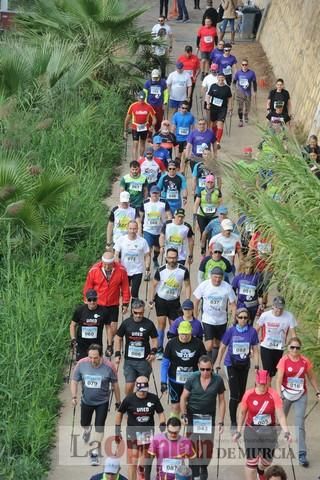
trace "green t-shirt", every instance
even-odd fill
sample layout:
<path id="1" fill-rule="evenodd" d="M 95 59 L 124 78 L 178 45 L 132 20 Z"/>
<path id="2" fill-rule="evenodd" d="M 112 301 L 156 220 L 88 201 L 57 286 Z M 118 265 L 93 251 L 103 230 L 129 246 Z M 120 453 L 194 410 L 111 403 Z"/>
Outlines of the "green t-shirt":
<path id="1" fill-rule="evenodd" d="M 133 177 L 132 178 L 130 174 L 126 174 L 128 175 L 123 176 L 120 182 L 120 186 L 130 193 L 130 206 L 135 208 L 139 208 L 142 206 L 144 199 L 144 189 L 147 185 L 147 180 L 146 176 L 142 175 L 138 177 Z"/>
<path id="2" fill-rule="evenodd" d="M 216 406 L 216 401 L 217 395 L 222 394 L 225 390 L 224 383 L 222 377 L 216 374 L 212 374 L 211 381 L 205 391 L 202 387 L 200 380 L 200 371 L 194 372 L 186 382 L 184 387 L 190 394 L 188 398 L 187 413 L 190 414 L 208 414 L 212 415 L 213 425 L 215 420 Z"/>
<path id="3" fill-rule="evenodd" d="M 207 217 L 208 218 L 213 218 L 215 214 L 217 208 L 219 204 L 219 199 L 221 196 L 220 192 L 217 189 L 212 192 L 210 201 L 207 201 L 207 193 L 205 189 L 198 194 L 197 195 L 198 198 L 200 198 L 200 205 L 197 212 L 198 215 Z"/>
<path id="4" fill-rule="evenodd" d="M 210 256 L 206 256 L 202 261 L 200 265 L 199 270 L 201 272 L 203 272 L 203 280 L 208 280 L 210 277 L 211 270 L 216 267 L 217 267 L 221 268 L 224 272 L 229 273 L 232 271 L 232 267 L 230 263 L 227 259 L 223 258 L 222 257 L 219 261 L 215 260 Z"/>

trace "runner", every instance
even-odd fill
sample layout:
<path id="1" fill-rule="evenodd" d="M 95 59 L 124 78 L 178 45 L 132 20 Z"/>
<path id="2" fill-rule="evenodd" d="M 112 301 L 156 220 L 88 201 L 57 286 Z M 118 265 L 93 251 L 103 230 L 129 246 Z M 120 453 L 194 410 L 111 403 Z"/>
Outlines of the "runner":
<path id="1" fill-rule="evenodd" d="M 165 29 L 165 30 L 167 34 L 170 39 L 170 47 L 172 50 L 173 33 L 171 28 L 166 22 L 168 15 L 165 14 L 163 17 L 162 12 L 161 12 L 158 19 L 158 23 L 153 26 L 151 32 L 152 36 L 157 36 L 159 32 L 160 29 Z"/>
<path id="2" fill-rule="evenodd" d="M 160 200 L 160 189 L 156 186 L 152 186 L 150 192 L 150 199 L 145 200 L 141 211 L 143 215 L 143 236 L 146 240 L 149 246 L 150 250 L 153 248 L 153 265 L 154 269 L 159 267 L 158 259 L 160 251 L 159 239 L 162 227 L 165 223 L 165 222 L 171 218 L 170 208 L 166 201 Z"/>
<path id="3" fill-rule="evenodd" d="M 175 134 L 171 131 L 170 130 L 170 121 L 166 119 L 162 121 L 160 130 L 157 132 L 156 136 L 161 138 L 161 146 L 166 149 L 167 149 L 170 158 L 174 158 L 174 148 L 177 144 L 176 138 Z"/>
<path id="4" fill-rule="evenodd" d="M 171 120 L 172 124 L 172 130 L 175 135 L 178 146 L 178 151 L 176 157 L 180 158 L 185 150 L 187 145 L 187 140 L 189 135 L 193 129 L 195 122 L 195 118 L 189 110 L 189 104 L 187 101 L 183 101 L 179 109 L 173 116 Z M 184 172 L 184 163 L 182 163 L 181 168 L 182 172 Z M 183 159 L 184 162 L 184 156 Z"/>
<path id="5" fill-rule="evenodd" d="M 148 192 L 148 185 L 146 176 L 142 175 L 140 165 L 138 161 L 134 160 L 129 163 L 130 168 L 130 172 L 122 177 L 120 181 L 120 190 L 129 192 L 130 196 L 130 206 L 136 209 L 138 213 L 143 203 L 144 198 L 147 198 Z"/>
<path id="6" fill-rule="evenodd" d="M 190 100 L 192 86 L 192 82 L 191 78 L 189 74 L 183 71 L 184 66 L 182 62 L 178 61 L 176 64 L 176 70 L 170 73 L 167 79 L 167 84 L 169 92 L 169 101 L 170 115 L 177 111 L 183 101 Z"/>
<path id="7" fill-rule="evenodd" d="M 226 83 L 230 86 L 232 82 L 232 76 L 236 73 L 237 61 L 237 60 L 235 56 L 231 54 L 232 46 L 230 43 L 225 43 L 224 47 L 224 51 L 223 55 L 218 58 L 216 62 L 218 64 L 219 68 L 219 73 L 223 73 L 224 74 Z"/>
<path id="8" fill-rule="evenodd" d="M 139 154 L 142 156 L 145 149 L 145 143 L 148 133 L 155 124 L 156 122 L 155 112 L 151 105 L 145 102 L 145 92 L 143 90 L 138 94 L 137 101 L 130 105 L 124 122 L 124 139 L 127 140 L 127 135 L 129 126 L 131 122 L 133 144 L 132 147 L 132 159 L 137 161 Z M 140 144 L 140 150 L 139 147 L 139 142 Z"/>
<path id="9" fill-rule="evenodd" d="M 142 176 L 145 176 L 147 179 L 148 188 L 149 192 L 151 187 L 156 184 L 160 177 L 162 172 L 166 172 L 166 167 L 160 159 L 153 157 L 154 151 L 153 146 L 147 146 L 145 153 L 145 157 L 140 158 L 139 161 Z"/>
<path id="10" fill-rule="evenodd" d="M 156 134 L 153 138 L 154 155 L 154 159 L 162 161 L 162 162 L 166 167 L 166 169 L 168 165 L 168 161 L 171 158 L 169 154 L 168 150 L 161 146 L 162 142 L 162 140 L 161 136 L 157 135 Z"/>
<path id="11" fill-rule="evenodd" d="M 222 221 L 227 218 L 228 214 L 228 209 L 225 205 L 220 205 L 217 209 L 217 217 L 214 217 L 205 228 L 201 236 L 201 254 L 205 254 L 207 239 L 210 243 L 211 238 L 216 235 L 222 232 L 221 223 Z"/>
<path id="12" fill-rule="evenodd" d="M 203 329 L 202 325 L 200 321 L 194 317 L 193 311 L 194 307 L 193 303 L 189 298 L 182 303 L 182 308 L 183 314 L 174 320 L 171 324 L 168 331 L 167 336 L 169 339 L 178 336 L 178 327 L 182 321 L 187 321 L 190 323 L 192 331 L 192 336 L 197 337 L 202 340 L 203 336 Z"/>
<path id="13" fill-rule="evenodd" d="M 274 102 L 274 106 L 275 110 L 273 111 L 270 110 L 266 116 L 266 117 L 269 121 L 269 125 L 273 130 L 277 132 L 282 130 L 286 125 L 287 124 L 291 125 L 290 124 L 291 117 L 286 113 L 284 111 L 284 107 L 283 102 Z"/>
<path id="14" fill-rule="evenodd" d="M 196 446 L 197 454 L 197 458 L 191 464 L 193 474 L 193 478 L 200 478 L 203 480 L 208 480 L 208 466 L 213 455 L 215 424 L 216 426 L 216 410 L 218 407 L 218 434 L 221 435 L 223 431 L 225 412 L 226 408 L 224 392 L 225 390 L 224 383 L 221 377 L 213 373 L 213 365 L 208 355 L 202 355 L 199 359 L 198 367 L 199 371 L 192 374 L 185 384 L 180 403 L 180 408 L 182 413 L 181 417 L 188 426 L 188 432 Z M 218 399 L 218 406 L 216 405 Z"/>
<path id="15" fill-rule="evenodd" d="M 262 328 L 262 336 L 260 348 L 261 361 L 264 369 L 268 371 L 270 377 L 275 376 L 277 367 L 277 365 L 283 354 L 287 338 L 287 336 L 291 337 L 295 337 L 296 335 L 295 329 L 297 325 L 296 319 L 289 311 L 285 310 L 285 299 L 281 296 L 276 296 L 273 300 L 272 310 L 263 312 L 257 322 L 256 327 L 258 334 Z"/>
<path id="16" fill-rule="evenodd" d="M 190 224 L 184 221 L 185 217 L 185 210 L 181 208 L 175 211 L 173 219 L 166 222 L 162 228 L 159 241 L 161 251 L 167 252 L 168 248 L 175 248 L 178 252 L 178 262 L 183 265 L 185 265 L 188 253 L 188 264 L 191 265 L 193 261 L 194 234 Z"/>
<path id="17" fill-rule="evenodd" d="M 206 97 L 211 86 L 211 85 L 219 83 L 218 82 L 218 65 L 215 63 L 211 63 L 210 67 L 210 71 L 208 75 L 206 75 L 202 82 L 201 92 L 202 98 L 204 98 L 203 108 L 207 117 L 209 117 L 207 107 L 207 102 Z"/>
<path id="18" fill-rule="evenodd" d="M 253 98 L 256 106 L 256 102 L 257 84 L 256 75 L 254 71 L 248 68 L 248 58 L 243 58 L 241 64 L 241 69 L 236 72 L 233 81 L 233 83 L 236 89 L 235 97 L 238 105 L 239 127 L 243 127 L 243 116 L 245 123 L 248 123 L 248 116 L 250 111 L 252 94 L 252 87 L 253 89 Z"/>
<path id="19" fill-rule="evenodd" d="M 285 439 L 289 442 L 291 441 L 291 436 L 287 426 L 286 419 L 283 410 L 282 401 L 277 392 L 269 387 L 270 379 L 267 370 L 259 370 L 256 374 L 256 387 L 246 391 L 241 401 L 237 416 L 238 430 L 233 436 L 234 441 L 238 441 L 241 436 L 241 428 L 244 423 L 244 437 L 246 457 L 246 463 L 245 472 L 247 480 L 263 479 L 265 470 L 272 462 L 275 449 L 277 445 L 277 436 L 276 417 L 284 432 Z"/>
<path id="20" fill-rule="evenodd" d="M 207 103 L 207 107 L 210 111 L 210 116 L 211 126 L 213 130 L 216 135 L 217 141 L 217 148 L 219 148 L 221 140 L 223 133 L 224 124 L 227 114 L 232 115 L 233 106 L 232 103 L 232 95 L 230 87 L 225 82 L 225 75 L 222 73 L 218 73 L 218 83 L 211 86 L 207 95 L 206 99 Z"/>
<path id="21" fill-rule="evenodd" d="M 157 462 L 155 480 L 175 480 L 175 473 L 178 467 L 182 465 L 184 460 L 195 458 L 195 452 L 191 440 L 187 439 L 186 437 L 180 436 L 181 426 L 181 421 L 175 417 L 171 417 L 167 422 L 167 432 L 156 435 L 152 438 L 148 452 L 151 456 L 151 458 L 156 458 Z"/>
<path id="22" fill-rule="evenodd" d="M 120 472 L 120 459 L 115 457 L 107 457 L 104 464 L 104 472 L 99 474 L 94 475 L 89 479 L 92 480 L 127 480 L 127 478 L 118 472 Z"/>
<path id="23" fill-rule="evenodd" d="M 192 194 L 196 200 L 196 195 L 200 195 L 202 190 L 206 187 L 206 176 L 213 175 L 212 168 L 213 163 L 211 157 L 211 153 L 209 149 L 205 148 L 202 154 L 202 159 L 195 164 L 192 173 Z M 217 183 L 214 176 L 214 184 Z"/>
<path id="24" fill-rule="evenodd" d="M 278 394 L 283 398 L 283 406 L 285 415 L 287 416 L 292 405 L 294 407 L 295 421 L 295 425 L 297 430 L 296 435 L 298 439 L 299 464 L 306 468 L 310 465 L 307 456 L 305 422 L 305 417 L 307 405 L 307 379 L 309 380 L 316 393 L 317 400 L 320 400 L 320 392 L 316 376 L 313 370 L 313 365 L 311 361 L 301 353 L 302 341 L 297 337 L 292 337 L 288 343 L 288 352 L 280 360 L 277 366 L 276 387 Z"/>
<path id="25" fill-rule="evenodd" d="M 81 425 L 84 430 L 82 437 L 85 443 L 88 443 L 91 435 L 91 423 L 93 414 L 95 411 L 95 434 L 92 443 L 96 445 L 101 443 L 103 436 L 105 423 L 109 406 L 110 384 L 112 385 L 116 401 L 116 405 L 120 403 L 120 391 L 117 376 L 111 363 L 103 357 L 101 345 L 92 344 L 89 348 L 87 357 L 79 361 L 74 371 L 70 386 L 73 406 L 75 407 L 78 402 L 78 382 L 82 382 L 81 411 Z M 93 448 L 90 452 L 91 465 L 95 466 L 99 465 L 99 459 L 98 448 Z"/>
<path id="26" fill-rule="evenodd" d="M 107 226 L 107 248 L 112 246 L 120 237 L 128 233 L 128 226 L 130 221 L 136 219 L 139 225 L 140 219 L 136 210 L 136 209 L 129 206 L 130 196 L 129 192 L 124 191 L 120 193 L 120 200 L 119 205 L 112 208 L 110 213 L 109 220 Z"/>
<path id="27" fill-rule="evenodd" d="M 223 251 L 224 255 L 231 264 L 234 271 L 228 275 L 229 282 L 232 281 L 235 270 L 235 266 L 234 264 L 235 260 L 235 256 L 237 255 L 239 264 L 241 262 L 243 257 L 240 236 L 232 232 L 234 228 L 233 222 L 229 219 L 224 219 L 221 223 L 221 233 L 216 235 L 212 237 L 209 243 L 209 250 L 215 249 L 215 243 L 220 243 L 223 247 Z"/>
<path id="28" fill-rule="evenodd" d="M 272 268 L 270 264 L 269 258 L 272 252 L 272 244 L 270 240 L 262 235 L 260 231 L 255 230 L 252 234 L 251 238 L 248 245 L 249 249 L 248 253 L 248 257 L 252 257 L 255 262 L 255 270 L 259 272 L 261 276 L 262 287 L 263 291 L 262 310 L 264 309 L 267 304 L 268 296 L 268 288 L 272 278 L 273 274 Z"/>
<path id="29" fill-rule="evenodd" d="M 179 417 L 180 411 L 180 399 L 184 385 L 193 372 L 198 371 L 198 361 L 201 356 L 207 354 L 202 341 L 198 338 L 192 336 L 192 327 L 190 321 L 182 321 L 178 327 L 178 336 L 169 340 L 165 348 L 163 359 L 161 365 L 161 392 L 164 393 L 169 389 L 169 394 L 171 402 L 172 413 Z"/>
<path id="30" fill-rule="evenodd" d="M 201 262 L 199 267 L 198 278 L 198 282 L 200 283 L 210 278 L 211 272 L 214 267 L 218 267 L 222 269 L 224 273 L 224 277 L 232 271 L 232 267 L 229 261 L 223 256 L 223 249 L 222 245 L 217 242 L 215 243 L 214 248 L 211 253 L 212 254 L 203 258 Z"/>
<path id="31" fill-rule="evenodd" d="M 218 40 L 216 27 L 213 26 L 211 18 L 207 17 L 206 16 L 204 26 L 202 26 L 198 29 L 196 42 L 197 46 L 197 53 L 200 52 L 201 60 L 201 80 L 203 80 L 209 70 L 210 54 Z"/>
<path id="32" fill-rule="evenodd" d="M 126 395 L 133 392 L 136 379 L 142 375 L 149 378 L 152 370 L 152 362 L 154 361 L 157 348 L 157 332 L 153 322 L 144 316 L 145 304 L 143 300 L 135 299 L 132 303 L 132 316 L 123 321 L 116 333 L 115 340 L 115 363 L 119 365 L 121 358 L 121 349 L 124 336 L 125 338 L 124 368 L 125 386 L 125 391 Z"/>
<path id="33" fill-rule="evenodd" d="M 229 411 L 231 422 L 231 432 L 234 433 L 237 428 L 237 420 L 236 416 L 238 406 L 246 390 L 246 385 L 250 367 L 250 359 L 253 355 L 255 369 L 259 370 L 259 340 L 256 330 L 248 324 L 249 318 L 249 311 L 245 308 L 238 308 L 235 317 L 236 324 L 230 327 L 223 336 L 220 346 L 219 351 L 215 365 L 215 369 L 220 369 L 223 356 L 227 352 L 224 358 L 224 365 L 226 369 L 230 392 L 229 407 Z"/>
<path id="34" fill-rule="evenodd" d="M 144 85 L 144 90 L 146 94 L 146 99 L 148 104 L 152 106 L 155 112 L 156 118 L 155 131 L 159 131 L 164 114 L 164 107 L 168 101 L 168 94 L 167 85 L 165 79 L 161 78 L 161 72 L 157 69 L 153 69 L 151 73 L 151 79 L 146 81 Z"/>
<path id="35" fill-rule="evenodd" d="M 193 96 L 197 78 L 200 72 L 200 62 L 197 55 L 192 54 L 193 51 L 192 46 L 188 45 L 185 48 L 185 53 L 179 57 L 177 61 L 183 63 L 183 67 L 185 72 L 187 72 L 190 76 L 192 81 L 192 85 L 190 99 L 189 103 L 190 109 L 192 108 Z"/>
<path id="36" fill-rule="evenodd" d="M 216 48 L 214 48 L 210 54 L 210 59 L 212 63 L 217 64 L 219 59 L 223 56 L 225 43 L 223 40 L 219 40 Z"/>
<path id="37" fill-rule="evenodd" d="M 221 198 L 221 193 L 219 189 L 215 187 L 215 177 L 210 174 L 205 177 L 205 187 L 200 191 L 202 192 L 196 194 L 196 198 L 194 206 L 194 216 L 196 217 L 201 235 L 208 224 L 214 217 Z"/>
<path id="38" fill-rule="evenodd" d="M 121 263 L 125 268 L 127 272 L 129 281 L 131 288 L 131 293 L 132 301 L 139 298 L 139 292 L 143 274 L 145 270 L 145 280 L 150 282 L 150 265 L 151 259 L 149 246 L 145 238 L 138 235 L 138 225 L 136 221 L 130 221 L 128 228 L 128 234 L 119 238 L 114 246 L 115 260 Z"/>
<path id="39" fill-rule="evenodd" d="M 113 252 L 106 251 L 103 255 L 100 261 L 94 264 L 90 269 L 87 276 L 83 291 L 85 296 L 86 292 L 90 289 L 95 290 L 98 294 L 98 304 L 107 308 L 108 319 L 106 324 L 107 338 L 107 345 L 106 356 L 112 356 L 113 352 L 112 343 L 117 327 L 119 312 L 120 296 L 122 304 L 122 314 L 126 314 L 130 301 L 130 292 L 128 276 L 124 267 L 115 261 Z"/>
<path id="40" fill-rule="evenodd" d="M 140 476 L 143 475 L 145 480 L 150 480 L 151 466 L 147 460 L 149 457 L 148 450 L 155 428 L 154 416 L 157 412 L 159 419 L 159 424 L 160 431 L 165 431 L 166 425 L 164 410 L 158 397 L 154 394 L 149 392 L 149 385 L 148 378 L 144 376 L 139 376 L 135 382 L 136 389 L 135 393 L 131 393 L 123 399 L 116 415 L 115 420 L 115 432 L 116 442 L 120 443 L 122 438 L 121 433 L 121 424 L 124 415 L 127 415 L 127 430 L 126 434 L 127 444 L 127 455 L 129 480 L 136 480 L 137 476 L 137 465 Z"/>
<path id="41" fill-rule="evenodd" d="M 166 80 L 166 68 L 169 61 L 169 56 L 172 49 L 171 45 L 171 39 L 167 32 L 167 30 L 162 26 L 158 31 L 157 35 L 153 38 L 159 43 L 152 45 L 153 49 L 153 56 L 156 61 L 156 69 L 160 68 L 161 72 L 161 78 Z"/>
<path id="42" fill-rule="evenodd" d="M 74 312 L 70 325 L 71 348 L 76 349 L 76 359 L 77 361 L 88 356 L 88 348 L 93 342 L 102 346 L 103 342 L 103 328 L 105 323 L 108 323 L 108 309 L 98 304 L 98 295 L 96 291 L 92 289 L 88 289 L 85 294 L 86 299 L 84 305 L 78 306 Z"/>
<path id="43" fill-rule="evenodd" d="M 287 115 L 291 116 L 291 101 L 289 92 L 284 88 L 284 80 L 280 77 L 276 82 L 276 88 L 270 91 L 267 102 L 267 111 L 274 113 L 276 109 L 276 104 L 280 102 L 283 104 L 283 113 L 287 114 Z"/>
<path id="44" fill-rule="evenodd" d="M 168 165 L 168 174 L 163 174 L 157 184 L 158 187 L 161 191 L 161 198 L 167 202 L 170 208 L 172 214 L 178 209 L 187 203 L 187 184 L 184 176 L 177 172 L 177 163 L 171 160 Z"/>
<path id="45" fill-rule="evenodd" d="M 200 301 L 202 298 L 203 304 L 203 309 L 202 322 L 205 334 L 205 344 L 207 352 L 212 358 L 213 364 L 217 357 L 221 339 L 226 330 L 228 318 L 228 307 L 230 307 L 233 320 L 236 314 L 236 310 L 235 295 L 230 285 L 223 280 L 224 273 L 222 269 L 218 267 L 214 267 L 211 272 L 211 276 L 210 280 L 206 280 L 199 284 L 193 294 L 195 298 L 194 307 L 194 311 L 196 318 L 198 315 Z"/>
<path id="46" fill-rule="evenodd" d="M 202 118 L 198 120 L 197 128 L 192 131 L 188 137 L 187 142 L 186 154 L 186 158 L 190 160 L 190 164 L 191 172 L 193 172 L 194 167 L 197 162 L 201 161 L 203 152 L 205 149 L 209 149 L 214 157 L 216 157 L 217 148 L 216 141 L 216 137 L 212 130 L 208 128 L 207 123 L 205 119 Z"/>
<path id="47" fill-rule="evenodd" d="M 232 281 L 232 286 L 237 296 L 237 308 L 245 308 L 248 310 L 249 320 L 249 324 L 252 325 L 257 314 L 262 312 L 264 308 L 263 303 L 263 298 L 262 279 L 260 273 L 255 271 L 254 263 L 251 258 L 246 258 L 240 265 L 238 273 Z"/>
<path id="48" fill-rule="evenodd" d="M 158 326 L 158 346 L 157 359 L 161 360 L 163 356 L 163 351 L 164 335 L 167 317 L 171 323 L 174 320 L 181 314 L 180 296 L 183 285 L 185 288 L 185 297 L 190 298 L 191 294 L 190 277 L 188 269 L 178 263 L 178 251 L 173 248 L 168 248 L 166 254 L 166 265 L 162 266 L 156 271 L 151 289 L 149 306 L 152 308 L 155 304 Z"/>

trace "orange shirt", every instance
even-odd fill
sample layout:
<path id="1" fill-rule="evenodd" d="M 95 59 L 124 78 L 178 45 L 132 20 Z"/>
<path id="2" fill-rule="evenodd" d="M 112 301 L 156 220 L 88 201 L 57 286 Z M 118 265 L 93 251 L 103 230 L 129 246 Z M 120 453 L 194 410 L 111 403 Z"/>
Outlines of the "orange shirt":
<path id="1" fill-rule="evenodd" d="M 127 114 L 132 116 L 132 129 L 139 131 L 148 130 L 152 123 L 152 120 L 155 115 L 155 111 L 151 105 L 145 102 L 135 102 L 130 105 Z"/>
<path id="2" fill-rule="evenodd" d="M 200 37 L 200 51 L 203 52 L 210 52 L 213 50 L 215 43 L 214 45 L 214 40 L 217 35 L 217 31 L 215 27 L 211 26 L 212 27 L 201 26 L 198 31 L 197 36 Z"/>

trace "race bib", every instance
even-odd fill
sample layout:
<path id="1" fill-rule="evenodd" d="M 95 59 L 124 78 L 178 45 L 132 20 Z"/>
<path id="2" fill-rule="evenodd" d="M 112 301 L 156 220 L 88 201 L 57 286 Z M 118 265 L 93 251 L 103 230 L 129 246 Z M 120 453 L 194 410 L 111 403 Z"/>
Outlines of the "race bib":
<path id="1" fill-rule="evenodd" d="M 178 130 L 178 134 L 181 135 L 188 135 L 189 133 L 189 128 L 187 127 L 179 127 Z"/>
<path id="2" fill-rule="evenodd" d="M 151 217 L 153 218 L 148 218 L 148 222 L 149 226 L 153 226 L 155 227 L 160 225 L 161 223 L 161 218 L 159 217 Z"/>
<path id="3" fill-rule="evenodd" d="M 259 426 L 267 426 L 271 424 L 271 415 L 269 414 L 259 414 L 253 417 L 253 424 Z"/>
<path id="4" fill-rule="evenodd" d="M 166 286 L 165 289 L 165 294 L 169 297 L 178 298 L 179 294 L 179 289 L 175 287 Z"/>
<path id="5" fill-rule="evenodd" d="M 279 338 L 275 338 L 269 337 L 267 343 L 269 348 L 276 349 L 282 350 L 282 340 Z"/>
<path id="6" fill-rule="evenodd" d="M 84 378 L 84 382 L 86 387 L 89 388 L 101 388 L 102 377 L 97 375 L 85 375 Z"/>
<path id="7" fill-rule="evenodd" d="M 211 434 L 212 432 L 212 416 L 208 415 L 194 414 L 193 417 L 193 431 L 194 433 L 203 434 Z"/>
<path id="8" fill-rule="evenodd" d="M 151 443 L 151 440 L 153 435 L 152 431 L 147 431 L 143 432 L 136 432 L 137 445 L 147 445 Z"/>
<path id="9" fill-rule="evenodd" d="M 242 283 L 243 282 L 240 282 L 239 293 L 240 295 L 244 295 L 250 297 L 254 297 L 255 295 L 256 290 L 256 286 Z"/>
<path id="10" fill-rule="evenodd" d="M 125 257 L 128 263 L 136 263 L 138 259 L 138 255 L 137 252 L 127 252 L 125 255 Z"/>
<path id="11" fill-rule="evenodd" d="M 206 36 L 204 36 L 204 43 L 209 44 L 213 42 L 213 37 L 210 35 Z"/>
<path id="12" fill-rule="evenodd" d="M 212 101 L 212 105 L 219 107 L 221 107 L 223 103 L 223 99 L 217 98 L 218 97 L 213 97 Z"/>
<path id="13" fill-rule="evenodd" d="M 270 243 L 258 242 L 257 245 L 257 250 L 259 254 L 270 254 L 271 252 L 271 245 Z"/>
<path id="14" fill-rule="evenodd" d="M 203 145 L 201 144 L 199 145 L 197 145 L 196 148 L 196 153 L 198 154 L 202 154 L 204 149 Z"/>
<path id="15" fill-rule="evenodd" d="M 193 75 L 193 71 L 191 70 L 183 70 L 190 75 L 191 78 Z"/>
<path id="16" fill-rule="evenodd" d="M 82 326 L 81 333 L 81 337 L 85 339 L 93 339 L 97 338 L 97 326 Z"/>
<path id="17" fill-rule="evenodd" d="M 303 391 L 304 389 L 304 378 L 294 377 L 288 377 L 287 382 L 287 387 L 290 389 L 299 391 Z"/>
<path id="18" fill-rule="evenodd" d="M 153 95 L 159 95 L 160 97 L 161 93 L 161 87 L 159 86 L 151 85 L 150 89 L 150 93 Z"/>
<path id="19" fill-rule="evenodd" d="M 182 464 L 182 460 L 180 459 L 176 459 L 165 458 L 162 462 L 162 471 L 167 474 L 172 474 L 174 475 L 179 466 Z"/>
<path id="20" fill-rule="evenodd" d="M 243 89 L 247 89 L 249 86 L 249 81 L 245 78 L 240 78 L 239 80 L 239 84 Z"/>
<path id="21" fill-rule="evenodd" d="M 192 374 L 193 373 L 192 369 L 191 371 L 186 371 L 185 372 L 184 367 L 180 367 L 178 366 L 176 370 L 176 382 L 180 384 L 184 384 Z"/>
<path id="22" fill-rule="evenodd" d="M 232 73 L 232 67 L 229 65 L 224 68 L 223 69 L 223 74 L 226 75 L 231 75 Z"/>
<path id="23" fill-rule="evenodd" d="M 137 132 L 140 132 L 147 131 L 147 125 L 145 124 L 137 124 L 136 126 Z"/>
<path id="24" fill-rule="evenodd" d="M 210 308 L 211 310 L 220 311 L 222 307 L 223 303 L 223 298 L 219 297 L 209 297 L 208 299 Z"/>
<path id="25" fill-rule="evenodd" d="M 217 208 L 212 205 L 206 205 L 203 209 L 204 213 L 210 214 L 214 214 L 216 210 L 216 209 Z"/>
<path id="26" fill-rule="evenodd" d="M 130 184 L 130 190 L 133 191 L 140 192 L 142 191 L 142 187 L 143 187 L 142 183 L 141 183 L 134 182 Z"/>
<path id="27" fill-rule="evenodd" d="M 179 191 L 177 190 L 167 190 L 167 193 L 166 198 L 169 200 L 175 200 L 179 199 Z"/>
<path id="28" fill-rule="evenodd" d="M 233 356 L 234 355 L 248 355 L 250 350 L 250 346 L 249 342 L 233 342 L 232 349 Z"/>
<path id="29" fill-rule="evenodd" d="M 186 81 L 178 81 L 177 83 L 179 87 L 186 87 Z"/>
<path id="30" fill-rule="evenodd" d="M 139 346 L 129 345 L 128 350 L 128 357 L 138 359 L 143 359 L 145 356 L 145 347 L 143 346 Z"/>
<path id="31" fill-rule="evenodd" d="M 201 188 L 204 188 L 206 184 L 206 179 L 204 178 L 199 178 L 198 182 L 198 186 Z"/>
<path id="32" fill-rule="evenodd" d="M 234 247 L 224 247 L 224 255 L 234 256 L 235 255 L 235 251 Z"/>

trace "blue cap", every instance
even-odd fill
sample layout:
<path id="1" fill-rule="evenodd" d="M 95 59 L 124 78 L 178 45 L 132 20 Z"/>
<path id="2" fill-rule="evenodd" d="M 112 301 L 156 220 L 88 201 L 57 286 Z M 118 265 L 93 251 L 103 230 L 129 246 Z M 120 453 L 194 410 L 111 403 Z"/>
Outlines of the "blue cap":
<path id="1" fill-rule="evenodd" d="M 147 146 L 145 150 L 145 154 L 148 153 L 153 153 L 154 151 L 153 147 L 150 145 L 151 146 Z"/>
<path id="2" fill-rule="evenodd" d="M 183 69 L 184 65 L 182 62 L 177 61 L 176 63 L 176 67 L 179 69 Z"/>
<path id="3" fill-rule="evenodd" d="M 228 208 L 226 206 L 220 205 L 217 209 L 217 213 L 220 214 L 228 214 Z"/>
<path id="4" fill-rule="evenodd" d="M 160 193 L 161 191 L 159 187 L 155 185 L 151 187 L 150 192 L 151 193 Z"/>
<path id="5" fill-rule="evenodd" d="M 193 303 L 190 299 L 186 299 L 182 304 L 182 309 L 188 310 L 192 310 L 194 308 L 194 304 Z"/>
<path id="6" fill-rule="evenodd" d="M 158 135 L 156 135 L 153 139 L 153 143 L 157 144 L 161 144 L 162 142 L 162 137 Z"/>

